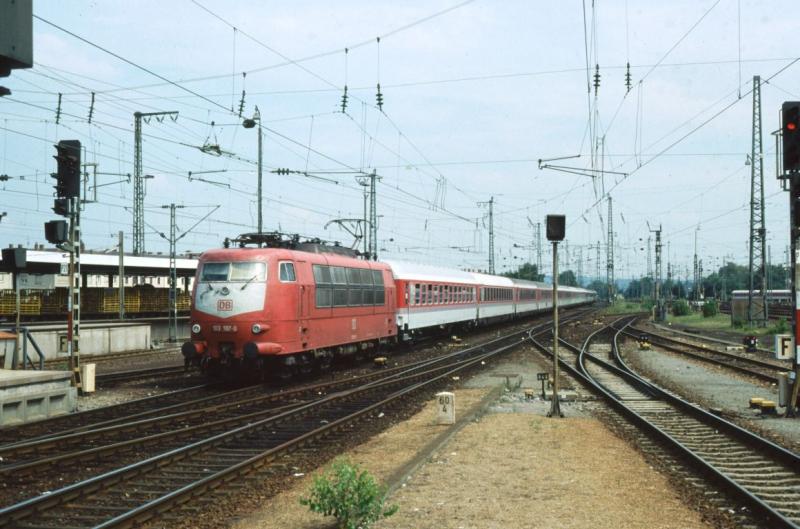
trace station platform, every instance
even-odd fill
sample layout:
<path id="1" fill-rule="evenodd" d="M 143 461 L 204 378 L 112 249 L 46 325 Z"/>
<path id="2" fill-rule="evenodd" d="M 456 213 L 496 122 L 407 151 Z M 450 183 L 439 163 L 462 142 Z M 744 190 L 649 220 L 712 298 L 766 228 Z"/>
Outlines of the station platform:
<path id="1" fill-rule="evenodd" d="M 59 415 L 70 413 L 76 410 L 77 404 L 77 389 L 71 386 L 71 374 L 66 371 L 46 371 L 12 370 L 0 369 L 0 427 L 24 423 Z"/>

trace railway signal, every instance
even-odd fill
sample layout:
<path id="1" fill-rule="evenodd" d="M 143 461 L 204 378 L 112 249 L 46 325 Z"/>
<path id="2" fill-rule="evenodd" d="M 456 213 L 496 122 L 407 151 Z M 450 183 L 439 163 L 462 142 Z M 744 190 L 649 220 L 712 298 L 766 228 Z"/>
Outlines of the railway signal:
<path id="1" fill-rule="evenodd" d="M 800 101 L 784 102 L 782 106 L 782 127 L 783 149 L 783 168 L 785 172 L 794 172 L 800 170 Z"/>
<path id="2" fill-rule="evenodd" d="M 60 198 L 73 198 L 78 196 L 80 191 L 81 149 L 81 143 L 77 140 L 62 140 L 55 146 L 57 150 L 55 158 L 57 161 L 57 172 L 50 176 L 56 179 L 56 196 Z"/>
<path id="3" fill-rule="evenodd" d="M 553 290 L 552 296 L 553 304 L 553 358 L 554 362 L 553 373 L 551 408 L 548 413 L 548 417 L 564 417 L 560 409 L 559 396 L 559 367 L 558 344 L 558 257 L 557 244 L 565 238 L 565 215 L 546 215 L 546 233 L 548 240 L 552 242 L 553 246 L 553 272 L 552 276 Z"/>
<path id="4" fill-rule="evenodd" d="M 800 324 L 800 294 L 797 283 L 797 270 L 798 264 L 797 253 L 800 248 L 800 101 L 783 102 L 781 113 L 781 128 L 779 134 L 781 139 L 782 155 L 778 169 L 778 178 L 782 180 L 782 185 L 784 189 L 789 191 L 790 219 L 791 271 L 790 275 L 791 283 L 792 297 L 795 301 L 795 308 L 792 319 L 792 323 L 794 339 L 794 354 L 792 378 L 792 390 L 786 413 L 787 417 L 797 417 L 797 405 L 800 392 L 800 342 L 798 328 Z"/>

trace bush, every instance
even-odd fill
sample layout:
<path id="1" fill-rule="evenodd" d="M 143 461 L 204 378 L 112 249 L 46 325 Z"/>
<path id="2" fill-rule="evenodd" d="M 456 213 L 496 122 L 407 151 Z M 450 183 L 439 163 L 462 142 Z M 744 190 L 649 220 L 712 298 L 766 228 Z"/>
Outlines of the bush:
<path id="1" fill-rule="evenodd" d="M 774 325 L 769 328 L 768 334 L 784 334 L 789 332 L 789 326 L 785 318 L 780 318 Z"/>
<path id="2" fill-rule="evenodd" d="M 375 480 L 367 471 L 363 471 L 347 459 L 338 458 L 323 475 L 315 477 L 309 496 L 300 499 L 301 504 L 307 506 L 313 511 L 327 516 L 331 515 L 335 517 L 340 529 L 365 529 L 381 518 L 393 515 L 399 508 L 395 505 L 383 510 L 386 499 L 386 489 L 378 485 Z"/>
<path id="3" fill-rule="evenodd" d="M 675 316 L 685 316 L 690 314 L 690 309 L 689 305 L 686 300 L 679 299 L 673 302 L 672 307 L 672 314 Z"/>
<path id="4" fill-rule="evenodd" d="M 718 303 L 714 300 L 708 300 L 703 304 L 702 309 L 703 318 L 707 318 L 716 316 L 719 312 Z"/>
<path id="5" fill-rule="evenodd" d="M 735 328 L 743 328 L 745 324 L 745 320 L 744 320 L 740 318 L 734 318 L 732 322 L 732 326 Z"/>

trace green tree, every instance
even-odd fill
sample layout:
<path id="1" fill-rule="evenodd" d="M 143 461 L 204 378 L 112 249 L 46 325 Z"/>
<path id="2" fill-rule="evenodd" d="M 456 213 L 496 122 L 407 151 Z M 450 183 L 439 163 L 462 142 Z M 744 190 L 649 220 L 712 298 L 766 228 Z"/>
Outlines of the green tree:
<path id="1" fill-rule="evenodd" d="M 608 298 L 607 293 L 607 285 L 605 282 L 598 280 L 594 280 L 585 288 L 596 291 L 598 295 L 598 299 L 605 300 Z"/>
<path id="2" fill-rule="evenodd" d="M 516 271 L 506 272 L 503 276 L 511 278 L 520 279 L 539 282 L 544 281 L 544 275 L 539 273 L 537 265 L 530 263 L 524 263 Z"/>
<path id="3" fill-rule="evenodd" d="M 560 285 L 569 286 L 577 286 L 577 280 L 575 275 L 572 270 L 567 270 L 558 274 L 558 281 Z"/>

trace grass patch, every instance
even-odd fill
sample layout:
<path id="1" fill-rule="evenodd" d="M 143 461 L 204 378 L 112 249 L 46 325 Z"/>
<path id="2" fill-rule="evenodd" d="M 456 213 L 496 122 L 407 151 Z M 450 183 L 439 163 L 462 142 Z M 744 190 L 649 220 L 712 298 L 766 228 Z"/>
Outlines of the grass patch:
<path id="1" fill-rule="evenodd" d="M 639 312 L 650 312 L 651 305 L 646 305 L 636 302 L 617 300 L 613 304 L 608 306 L 601 310 L 601 314 L 609 315 Z"/>
<path id="2" fill-rule="evenodd" d="M 759 336 L 791 332 L 785 331 L 777 321 L 771 321 L 769 327 L 750 327 L 746 326 L 738 327 L 733 327 L 731 321 L 731 316 L 726 314 L 718 314 L 712 317 L 704 317 L 701 312 L 697 312 L 684 316 L 680 316 L 668 315 L 667 320 L 669 323 L 676 324 L 700 330 L 717 330 L 730 332 L 742 335 L 755 335 Z"/>

